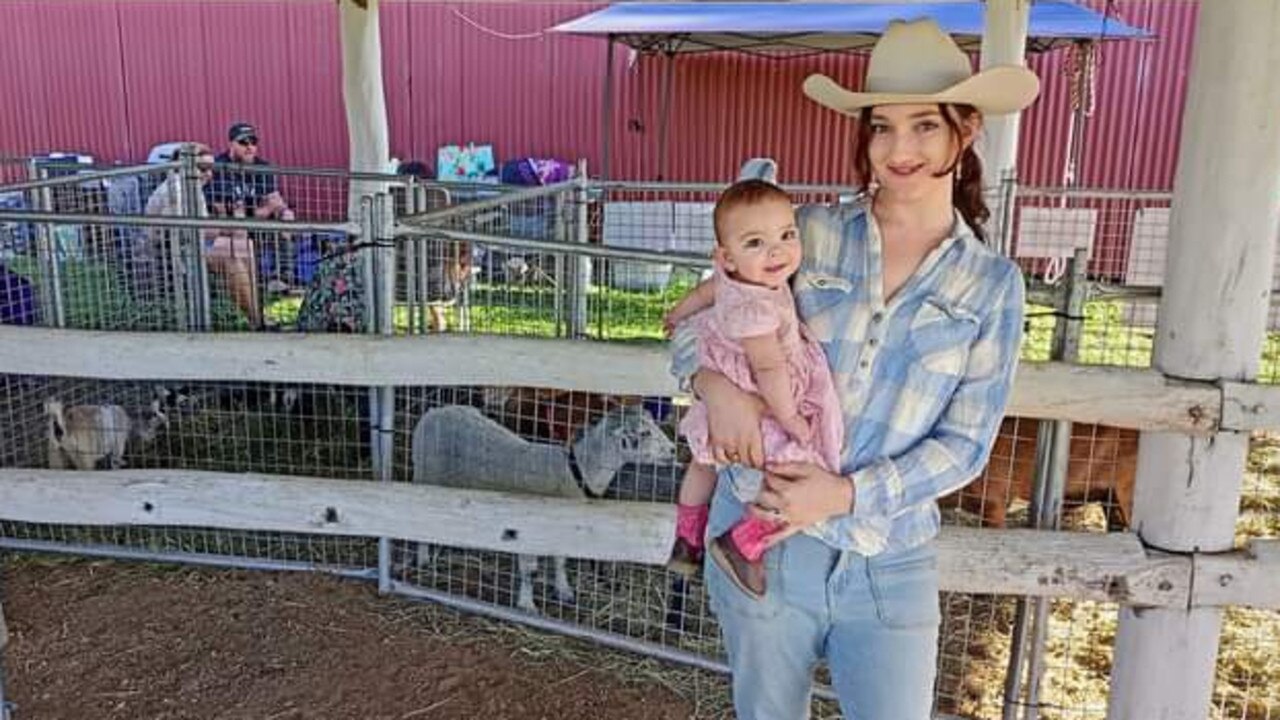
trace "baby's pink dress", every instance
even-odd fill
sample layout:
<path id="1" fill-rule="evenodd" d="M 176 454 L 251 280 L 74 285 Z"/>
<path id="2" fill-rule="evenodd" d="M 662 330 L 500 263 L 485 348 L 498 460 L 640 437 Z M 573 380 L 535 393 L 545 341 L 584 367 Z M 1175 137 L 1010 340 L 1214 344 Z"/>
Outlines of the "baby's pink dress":
<path id="1" fill-rule="evenodd" d="M 718 371 L 744 391 L 759 393 L 740 339 L 776 332 L 787 358 L 793 393 L 799 414 L 808 422 L 812 432 L 810 442 L 803 444 L 796 441 L 767 413 L 761 423 L 766 462 L 812 462 L 837 473 L 843 441 L 843 422 L 840 406 L 827 360 L 818 343 L 801 323 L 796 312 L 794 296 L 786 283 L 776 289 L 739 282 L 717 267 L 714 306 L 690 318 L 691 325 L 698 338 L 700 366 Z M 695 401 L 679 427 L 687 439 L 696 463 L 714 465 L 708 441 L 707 411 L 702 401 Z"/>

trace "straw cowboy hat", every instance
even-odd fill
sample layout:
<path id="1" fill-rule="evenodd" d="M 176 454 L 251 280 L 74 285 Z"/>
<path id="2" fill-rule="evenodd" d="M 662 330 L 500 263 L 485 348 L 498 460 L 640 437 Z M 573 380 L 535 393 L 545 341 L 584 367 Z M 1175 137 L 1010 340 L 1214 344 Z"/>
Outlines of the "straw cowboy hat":
<path id="1" fill-rule="evenodd" d="M 837 112 L 853 114 L 866 107 L 890 104 L 920 104 L 947 103 L 972 105 L 989 116 L 1019 111 L 1033 102 L 1039 91 L 1039 79 L 1027 68 L 1011 65 L 992 66 L 974 75 L 969 59 L 946 33 L 931 18 L 908 22 L 899 20 L 892 21 L 871 52 L 864 92 L 849 91 L 827 76 L 820 74 L 810 75 L 803 84 L 804 93 L 813 100 Z"/>

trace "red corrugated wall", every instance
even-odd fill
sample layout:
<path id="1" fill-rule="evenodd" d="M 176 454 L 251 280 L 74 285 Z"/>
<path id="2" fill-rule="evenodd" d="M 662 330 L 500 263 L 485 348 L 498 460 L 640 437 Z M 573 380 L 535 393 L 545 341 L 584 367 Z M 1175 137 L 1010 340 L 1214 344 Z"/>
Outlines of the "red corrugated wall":
<path id="1" fill-rule="evenodd" d="M 232 120 L 247 119 L 260 125 L 266 156 L 280 163 L 332 167 L 346 164 L 336 4 L 331 0 L 230 1 L 226 0 L 0 0 L 0 98 L 0 155 L 78 149 L 108 160 L 139 160 L 154 142 L 192 138 L 222 144 L 224 128 Z M 546 28 L 599 6 L 585 3 L 497 3 L 384 2 L 382 12 L 385 78 L 394 155 L 430 159 L 441 143 L 492 142 L 500 159 L 528 155 L 586 158 L 599 169 L 605 42 L 545 33 Z M 774 61 L 729 53 L 676 59 L 665 172 L 658 156 L 665 58 L 633 58 L 621 47 L 616 52 L 613 177 L 710 181 L 729 177 L 743 157 L 764 153 L 779 158 L 786 180 L 821 182 L 848 181 L 850 128 L 848 122 L 803 100 L 798 86 L 808 72 L 825 71 L 852 83 L 859 75 L 862 58 L 839 56 Z M 1192 0 L 1097 0 L 1126 21 L 1157 31 L 1158 42 L 1106 44 L 1102 50 L 1098 102 L 1087 127 L 1083 185 L 1097 187 L 1171 188 L 1196 5 Z M 1044 79 L 1044 99 L 1026 115 L 1022 132 L 1023 176 L 1033 184 L 1058 184 L 1062 177 L 1069 113 L 1061 51 L 1032 60 Z"/>

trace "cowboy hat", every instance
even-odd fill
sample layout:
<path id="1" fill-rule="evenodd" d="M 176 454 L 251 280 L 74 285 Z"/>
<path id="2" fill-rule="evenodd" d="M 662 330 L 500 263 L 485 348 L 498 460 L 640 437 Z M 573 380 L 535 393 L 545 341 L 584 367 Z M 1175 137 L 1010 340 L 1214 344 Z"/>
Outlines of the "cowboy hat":
<path id="1" fill-rule="evenodd" d="M 864 92 L 848 91 L 826 75 L 818 74 L 810 75 L 803 84 L 804 93 L 811 99 L 837 112 L 853 115 L 863 108 L 889 104 L 921 104 L 944 103 L 972 105 L 988 115 L 1016 112 L 1033 102 L 1039 91 L 1039 80 L 1033 72 L 1024 67 L 997 64 L 974 75 L 969 59 L 946 33 L 930 18 L 908 22 L 900 20 L 892 21 L 873 49 L 869 60 Z"/>

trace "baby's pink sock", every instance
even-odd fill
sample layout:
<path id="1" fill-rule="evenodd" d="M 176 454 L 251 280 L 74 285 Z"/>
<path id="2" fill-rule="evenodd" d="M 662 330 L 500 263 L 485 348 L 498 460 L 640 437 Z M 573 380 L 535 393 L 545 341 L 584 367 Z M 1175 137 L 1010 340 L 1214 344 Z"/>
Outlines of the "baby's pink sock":
<path id="1" fill-rule="evenodd" d="M 741 554 L 752 562 L 758 562 L 766 550 L 764 543 L 766 537 L 780 529 L 780 525 L 771 521 L 750 516 L 745 518 L 733 527 L 730 532 L 731 539 Z"/>
<path id="2" fill-rule="evenodd" d="M 709 510 L 709 505 L 693 505 L 677 504 L 677 537 L 684 539 L 687 544 L 696 549 L 702 549 L 704 542 L 704 535 L 708 520 Z"/>

